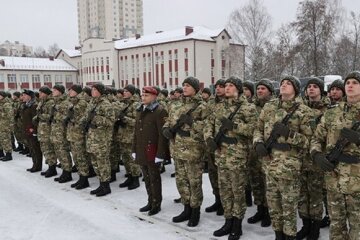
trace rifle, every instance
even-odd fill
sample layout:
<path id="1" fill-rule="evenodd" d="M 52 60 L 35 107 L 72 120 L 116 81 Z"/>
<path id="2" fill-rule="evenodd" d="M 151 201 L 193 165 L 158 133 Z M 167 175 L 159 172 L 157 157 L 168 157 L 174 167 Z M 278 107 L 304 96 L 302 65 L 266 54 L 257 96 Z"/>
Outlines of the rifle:
<path id="1" fill-rule="evenodd" d="M 128 104 L 127 107 L 122 110 L 117 117 L 117 119 L 114 125 L 114 128 L 117 130 L 121 125 L 121 127 L 125 127 L 125 123 L 122 121 L 124 117 L 126 112 L 130 106 L 132 104 Z"/>
<path id="2" fill-rule="evenodd" d="M 275 134 L 273 130 L 272 131 L 268 139 L 266 140 L 265 144 L 266 150 L 267 148 L 268 153 L 271 153 L 272 145 L 276 142 L 279 137 L 279 135 Z M 287 125 L 290 119 L 295 112 L 298 108 L 300 104 L 301 103 L 295 103 L 290 112 L 282 119 L 281 123 L 285 125 Z"/>
<path id="3" fill-rule="evenodd" d="M 170 128 L 170 132 L 174 135 L 179 131 L 184 124 L 185 123 L 180 122 L 180 118 L 178 120 L 177 118 L 176 124 L 172 127 Z M 199 103 L 194 106 L 194 107 L 187 111 L 184 115 L 190 116 L 192 112 L 194 112 L 201 103 Z M 183 135 L 186 136 L 190 134 L 191 133 L 183 131 Z M 183 115 L 179 116 L 181 117 Z"/>
<path id="4" fill-rule="evenodd" d="M 339 162 L 339 157 L 341 156 L 344 149 L 350 142 L 345 138 L 341 138 L 339 139 L 338 139 L 335 145 L 331 150 L 326 156 L 326 157 L 330 163 L 332 163 L 335 167 Z M 351 128 L 351 130 L 357 131 L 360 126 L 360 121 L 356 121 Z M 350 155 L 348 159 L 347 157 L 349 163 L 352 163 L 351 159 Z M 355 161 L 357 159 L 354 159 L 354 161 L 353 163 L 358 163 L 358 161 Z"/>
<path id="5" fill-rule="evenodd" d="M 50 113 L 50 117 L 48 123 L 50 125 L 51 125 L 54 119 L 54 117 L 56 110 L 56 105 L 54 105 L 51 109 Z"/>
<path id="6" fill-rule="evenodd" d="M 219 148 L 220 143 L 221 145 L 221 141 L 225 136 L 225 134 L 227 130 L 224 128 L 223 123 L 220 127 L 220 128 L 214 139 L 214 141 Z M 238 104 L 235 110 L 229 115 L 228 120 L 232 121 L 232 120 L 240 108 L 241 106 L 241 104 Z"/>
<path id="7" fill-rule="evenodd" d="M 74 105 L 72 105 L 68 110 L 66 118 L 65 118 L 63 123 L 64 127 L 68 127 L 67 126 L 73 118 L 74 116 Z"/>
<path id="8" fill-rule="evenodd" d="M 97 109 L 97 103 L 91 110 L 88 114 L 87 120 L 84 126 L 84 131 L 86 134 L 89 130 L 93 125 L 92 126 L 92 121 L 96 114 L 95 113 L 96 107 Z"/>

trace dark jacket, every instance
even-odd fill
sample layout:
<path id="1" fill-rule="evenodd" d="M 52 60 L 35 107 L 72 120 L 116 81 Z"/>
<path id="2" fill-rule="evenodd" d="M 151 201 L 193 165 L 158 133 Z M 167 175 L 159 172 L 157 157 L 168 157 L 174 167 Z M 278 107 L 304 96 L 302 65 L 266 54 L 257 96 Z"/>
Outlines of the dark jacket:
<path id="1" fill-rule="evenodd" d="M 165 122 L 165 117 L 167 117 L 167 111 L 161 107 L 157 101 L 156 101 L 144 108 L 142 104 L 137 110 L 135 126 L 134 137 L 132 152 L 136 154 L 136 162 L 141 165 L 155 164 L 155 157 L 163 160 L 166 156 L 166 139 L 162 134 L 162 128 Z"/>
<path id="2" fill-rule="evenodd" d="M 37 130 L 37 125 L 36 127 L 33 123 L 33 117 L 36 116 L 37 112 L 36 113 L 37 104 L 35 100 L 35 97 L 25 104 L 23 109 L 21 112 L 22 125 L 23 127 L 24 135 L 26 138 L 30 138 L 33 137 L 33 134 L 36 134 Z M 33 132 L 30 131 L 30 129 L 33 129 Z"/>

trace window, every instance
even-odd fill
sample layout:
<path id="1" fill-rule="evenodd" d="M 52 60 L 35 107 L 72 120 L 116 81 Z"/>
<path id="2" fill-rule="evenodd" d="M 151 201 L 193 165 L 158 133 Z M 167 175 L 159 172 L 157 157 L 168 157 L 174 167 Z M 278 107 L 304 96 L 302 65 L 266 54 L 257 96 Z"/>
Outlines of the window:
<path id="1" fill-rule="evenodd" d="M 44 82 L 51 82 L 51 75 L 44 75 Z"/>
<path id="2" fill-rule="evenodd" d="M 62 76 L 60 75 L 55 75 L 55 84 L 63 84 L 62 81 Z"/>
<path id="3" fill-rule="evenodd" d="M 225 50 L 222 50 L 221 52 L 221 56 L 222 60 L 225 60 Z"/>
<path id="4" fill-rule="evenodd" d="M 35 83 L 39 83 L 40 81 L 40 75 L 36 74 L 32 75 L 32 82 Z"/>
<path id="5" fill-rule="evenodd" d="M 71 83 L 72 81 L 72 75 L 66 75 L 66 81 L 67 83 Z"/>
<path id="6" fill-rule="evenodd" d="M 7 77 L 9 83 L 13 83 L 16 82 L 16 74 L 8 74 Z"/>
<path id="7" fill-rule="evenodd" d="M 4 74 L 0 74 L 0 82 L 4 82 L 5 80 Z"/>
<path id="8" fill-rule="evenodd" d="M 106 57 L 106 64 L 109 65 L 109 57 Z"/>
<path id="9" fill-rule="evenodd" d="M 211 49 L 211 59 L 214 59 L 214 49 Z"/>
<path id="10" fill-rule="evenodd" d="M 22 74 L 20 76 L 20 82 L 24 83 L 22 82 L 28 82 L 28 75 Z"/>

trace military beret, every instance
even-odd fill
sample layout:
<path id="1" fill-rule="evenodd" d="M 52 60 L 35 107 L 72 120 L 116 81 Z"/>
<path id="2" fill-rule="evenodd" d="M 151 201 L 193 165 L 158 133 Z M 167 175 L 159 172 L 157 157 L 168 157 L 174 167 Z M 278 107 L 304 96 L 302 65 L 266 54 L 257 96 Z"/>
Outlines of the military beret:
<path id="1" fill-rule="evenodd" d="M 154 87 L 148 86 L 144 87 L 143 87 L 142 91 L 143 93 L 147 93 L 155 95 L 158 95 L 158 92 Z"/>
<path id="2" fill-rule="evenodd" d="M 153 88 L 157 91 L 157 95 L 159 95 L 161 92 L 160 88 L 157 86 L 153 86 Z"/>

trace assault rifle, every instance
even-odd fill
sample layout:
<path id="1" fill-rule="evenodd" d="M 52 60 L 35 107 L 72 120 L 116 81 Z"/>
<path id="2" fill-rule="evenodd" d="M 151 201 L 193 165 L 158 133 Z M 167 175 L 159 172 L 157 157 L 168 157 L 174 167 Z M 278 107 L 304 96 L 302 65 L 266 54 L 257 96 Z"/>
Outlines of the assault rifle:
<path id="1" fill-rule="evenodd" d="M 346 155 L 342 154 L 342 153 L 344 149 L 350 142 L 345 138 L 342 138 L 338 139 L 334 147 L 326 156 L 326 157 L 330 163 L 331 163 L 335 166 L 338 164 L 340 159 L 343 158 L 344 158 L 344 162 L 351 163 L 358 163 L 359 161 L 359 159 L 355 157 L 351 157 L 350 155 Z M 351 130 L 357 131 L 360 126 L 360 121 L 356 121 L 351 128 Z"/>
<path id="2" fill-rule="evenodd" d="M 201 103 L 199 103 L 194 106 L 194 107 L 189 110 L 184 114 L 182 114 L 178 120 L 177 120 L 175 125 L 169 129 L 173 136 L 181 130 L 181 128 L 184 124 L 184 122 L 180 121 L 181 117 L 182 116 L 184 115 L 191 116 L 192 112 L 194 112 Z M 187 136 L 191 135 L 190 134 L 190 133 L 186 131 L 182 131 L 182 135 Z"/>
<path id="3" fill-rule="evenodd" d="M 95 111 L 97 107 L 97 105 L 95 105 L 88 114 L 87 119 L 87 120 L 84 125 L 84 128 L 83 129 L 86 134 L 92 126 L 93 127 L 95 128 L 95 127 L 92 123 L 94 116 L 95 118 L 96 113 Z"/>
<path id="4" fill-rule="evenodd" d="M 54 119 L 54 117 L 56 110 L 56 105 L 54 105 L 51 109 L 50 113 L 50 117 L 48 121 L 48 124 L 51 125 Z"/>
<path id="5" fill-rule="evenodd" d="M 128 104 L 127 107 L 122 110 L 117 117 L 117 119 L 114 125 L 114 127 L 116 130 L 119 129 L 120 126 L 123 127 L 125 126 L 125 123 L 123 121 L 124 115 L 125 117 L 126 112 L 130 106 L 132 104 Z"/>
<path id="6" fill-rule="evenodd" d="M 273 129 L 268 139 L 266 140 L 265 144 L 266 150 L 267 148 L 268 153 L 271 153 L 272 145 L 276 143 L 278 138 L 280 137 L 277 133 L 276 135 Z M 301 103 L 295 103 L 290 112 L 282 119 L 281 123 L 285 125 L 287 125 L 290 119 L 295 112 L 298 108 L 300 104 Z"/>
<path id="7" fill-rule="evenodd" d="M 63 123 L 64 127 L 67 127 L 70 122 L 74 117 L 74 106 L 71 106 L 68 110 L 66 118 L 65 118 Z"/>

